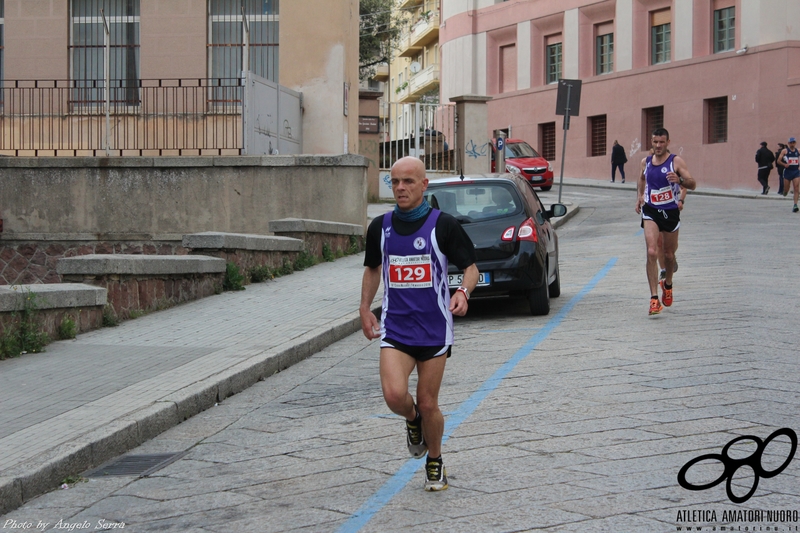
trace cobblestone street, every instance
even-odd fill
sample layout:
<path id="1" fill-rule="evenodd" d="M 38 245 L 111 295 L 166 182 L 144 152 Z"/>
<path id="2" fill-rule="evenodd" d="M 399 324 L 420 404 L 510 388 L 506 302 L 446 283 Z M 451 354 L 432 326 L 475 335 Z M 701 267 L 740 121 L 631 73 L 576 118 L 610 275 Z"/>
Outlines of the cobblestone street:
<path id="1" fill-rule="evenodd" d="M 423 462 L 408 457 L 402 420 L 391 414 L 383 402 L 378 375 L 378 346 L 358 332 L 171 429 L 131 452 L 137 454 L 188 452 L 183 457 L 146 478 L 126 476 L 98 478 L 43 495 L 0 518 L 0 530 L 10 529 L 11 522 L 54 523 L 125 524 L 125 530 L 141 532 L 515 532 L 659 532 L 728 526 L 755 531 L 794 531 L 800 527 L 800 461 L 795 460 L 773 478 L 748 467 L 724 472 L 719 460 L 692 467 L 686 479 L 697 485 L 730 474 L 732 494 L 743 497 L 757 481 L 755 493 L 741 505 L 729 500 L 725 481 L 707 490 L 691 491 L 678 485 L 678 473 L 688 461 L 705 454 L 718 454 L 734 438 L 750 434 L 764 441 L 779 428 L 800 430 L 797 352 L 797 235 L 800 219 L 787 200 L 689 195 L 680 232 L 674 305 L 649 318 L 644 243 L 631 189 L 570 188 L 563 199 L 580 205 L 580 211 L 559 229 L 561 294 L 546 317 L 530 317 L 525 301 L 471 299 L 468 317 L 456 321 L 456 344 L 446 370 L 440 399 L 447 422 L 443 454 L 451 488 L 441 493 L 423 492 Z M 754 455 L 766 472 L 777 470 L 793 450 L 784 434 Z M 362 273 L 355 259 L 325 265 L 326 283 Z M 743 440 L 729 454 L 740 459 L 756 453 L 756 441 Z M 194 329 L 187 344 L 202 345 L 201 331 Z M 546 206 L 557 198 L 557 188 L 541 196 Z"/>

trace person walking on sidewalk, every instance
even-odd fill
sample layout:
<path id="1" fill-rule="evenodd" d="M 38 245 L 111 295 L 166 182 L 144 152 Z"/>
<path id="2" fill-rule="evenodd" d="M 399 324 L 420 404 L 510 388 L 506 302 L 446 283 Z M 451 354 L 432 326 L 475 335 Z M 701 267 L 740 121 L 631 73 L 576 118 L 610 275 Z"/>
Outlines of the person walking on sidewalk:
<path id="1" fill-rule="evenodd" d="M 647 251 L 646 271 L 651 296 L 649 314 L 655 315 L 661 312 L 664 306 L 671 306 L 673 301 L 672 281 L 680 224 L 680 210 L 678 200 L 681 193 L 681 186 L 689 190 L 696 189 L 696 181 L 692 178 L 684 159 L 668 152 L 670 140 L 668 130 L 659 127 L 652 134 L 653 155 L 645 157 L 641 163 L 641 172 L 637 187 L 636 213 L 641 215 Z M 659 274 L 658 269 L 658 253 L 659 235 L 663 246 L 666 274 L 661 284 L 663 292 L 661 302 L 658 297 Z"/>
<path id="2" fill-rule="evenodd" d="M 615 181 L 616 169 L 619 168 L 621 177 L 621 183 L 625 183 L 625 179 L 624 164 L 627 163 L 627 157 L 624 149 L 615 139 L 612 149 L 611 161 L 612 167 L 612 177 L 611 182 L 614 183 Z"/>
<path id="3" fill-rule="evenodd" d="M 360 307 L 362 330 L 367 339 L 381 339 L 380 360 L 380 376 L 384 399 L 391 411 L 405 418 L 408 450 L 414 458 L 421 458 L 427 450 L 425 491 L 447 490 L 447 478 L 441 455 L 444 419 L 437 402 L 447 357 L 451 355 L 453 340 L 453 315 L 462 316 L 467 313 L 469 296 L 476 285 L 479 277 L 473 243 L 455 218 L 430 206 L 423 196 L 428 184 L 423 163 L 415 157 L 403 157 L 391 168 L 391 185 L 396 204 L 394 211 L 375 218 L 370 224 L 367 234 Z M 448 281 L 448 261 L 464 272 L 462 285 L 450 296 Z M 383 279 L 384 293 L 380 324 L 369 308 Z M 410 373 L 416 368 L 418 380 L 415 402 L 408 389 Z"/>
<path id="4" fill-rule="evenodd" d="M 762 195 L 767 195 L 770 188 L 768 182 L 769 175 L 771 171 L 775 157 L 771 150 L 767 149 L 767 142 L 761 141 L 761 148 L 756 151 L 755 160 L 758 166 L 757 180 L 762 184 Z"/>
<path id="5" fill-rule="evenodd" d="M 778 164 L 784 167 L 784 188 L 783 192 L 784 196 L 788 195 L 789 189 L 790 183 L 793 191 L 793 212 L 798 212 L 798 200 L 800 197 L 800 190 L 797 188 L 800 187 L 800 151 L 797 150 L 797 143 L 795 137 L 790 137 L 788 141 L 788 147 L 782 150 L 778 159 Z"/>

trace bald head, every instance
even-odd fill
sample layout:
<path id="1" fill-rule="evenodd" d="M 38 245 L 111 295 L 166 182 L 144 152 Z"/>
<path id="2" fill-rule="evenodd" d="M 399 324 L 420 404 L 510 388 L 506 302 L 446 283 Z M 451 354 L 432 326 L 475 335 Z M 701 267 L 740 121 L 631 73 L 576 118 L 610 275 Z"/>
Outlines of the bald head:
<path id="1" fill-rule="evenodd" d="M 412 174 L 421 179 L 425 178 L 425 167 L 423 161 L 413 156 L 406 156 L 397 160 L 392 167 L 391 174 L 393 175 L 397 172 L 401 172 L 405 174 Z"/>
<path id="2" fill-rule="evenodd" d="M 404 211 L 412 209 L 418 206 L 422 203 L 424 191 L 427 189 L 428 181 L 425 170 L 425 166 L 421 160 L 411 156 L 406 156 L 396 161 L 391 170 L 391 181 L 393 194 L 399 208 Z"/>

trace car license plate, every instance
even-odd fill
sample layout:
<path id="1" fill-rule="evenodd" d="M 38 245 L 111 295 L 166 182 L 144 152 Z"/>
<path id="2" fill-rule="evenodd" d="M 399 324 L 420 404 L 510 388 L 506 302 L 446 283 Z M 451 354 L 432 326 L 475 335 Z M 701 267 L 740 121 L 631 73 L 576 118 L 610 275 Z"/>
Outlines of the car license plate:
<path id="1" fill-rule="evenodd" d="M 449 287 L 453 288 L 461 286 L 463 279 L 463 274 L 452 274 L 448 276 Z M 491 276 L 489 272 L 479 273 L 479 278 L 477 286 L 486 286 L 490 285 L 491 281 Z"/>

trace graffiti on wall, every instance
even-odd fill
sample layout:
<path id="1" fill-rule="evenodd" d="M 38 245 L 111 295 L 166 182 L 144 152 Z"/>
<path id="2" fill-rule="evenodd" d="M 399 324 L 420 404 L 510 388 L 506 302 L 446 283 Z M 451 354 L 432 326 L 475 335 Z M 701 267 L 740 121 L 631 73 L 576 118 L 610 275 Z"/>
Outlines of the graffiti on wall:
<path id="1" fill-rule="evenodd" d="M 473 140 L 469 140 L 466 146 L 465 152 L 468 157 L 477 158 L 486 156 L 488 153 L 489 141 L 480 146 L 476 145 Z"/>

